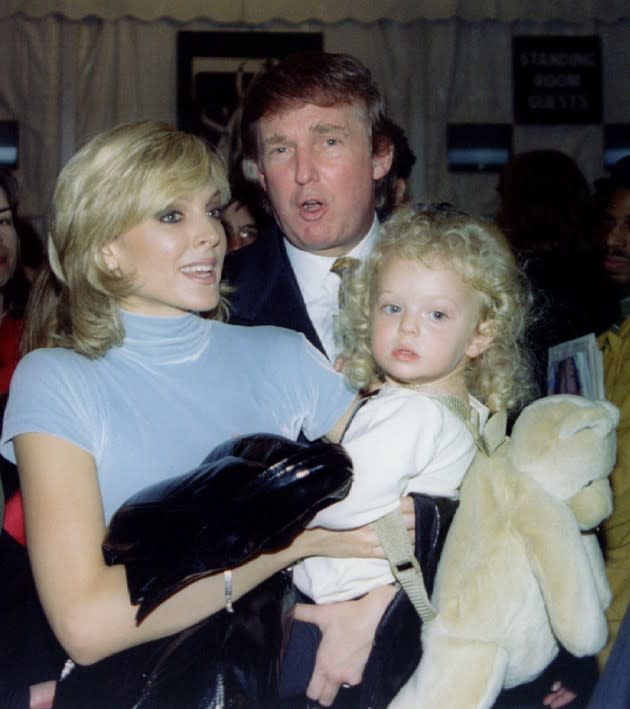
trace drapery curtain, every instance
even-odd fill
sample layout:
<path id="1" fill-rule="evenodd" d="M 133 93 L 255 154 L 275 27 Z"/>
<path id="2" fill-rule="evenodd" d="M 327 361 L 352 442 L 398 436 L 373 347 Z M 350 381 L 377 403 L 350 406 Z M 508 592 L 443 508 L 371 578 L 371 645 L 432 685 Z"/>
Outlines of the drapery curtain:
<path id="1" fill-rule="evenodd" d="M 36 18 L 55 13 L 76 20 L 91 16 L 109 20 L 132 17 L 147 21 L 165 18 L 186 22 L 196 19 L 211 19 L 218 22 L 257 24 L 277 20 L 292 22 L 319 21 L 325 23 L 334 23 L 350 19 L 369 23 L 384 19 L 402 23 L 423 19 L 434 20 L 459 18 L 467 21 L 496 20 L 507 22 L 525 19 L 543 21 L 560 20 L 575 22 L 596 19 L 611 22 L 629 15 L 628 0 L 311 0 L 304 2 L 296 0 L 33 0 L 3 0 L 0 18 L 19 13 Z"/>
<path id="2" fill-rule="evenodd" d="M 595 34 L 602 38 L 604 113 L 605 122 L 630 122 L 630 54 L 628 50 L 630 19 L 620 19 L 620 8 L 630 3 L 520 2 L 520 7 L 575 7 L 575 18 L 582 17 L 584 6 L 616 7 L 613 19 L 556 20 L 496 19 L 507 16 L 509 2 L 448 3 L 362 2 L 311 3 L 312 13 L 332 11 L 330 5 L 364 7 L 444 5 L 452 10 L 441 18 L 366 21 L 348 20 L 330 23 L 312 20 L 303 22 L 269 21 L 259 24 L 225 24 L 212 20 L 181 21 L 166 17 L 177 2 L 103 2 L 94 4 L 111 9 L 112 20 L 85 14 L 89 1 L 57 3 L 60 13 L 36 12 L 50 2 L 4 0 L 0 18 L 0 120 L 13 119 L 20 121 L 20 167 L 23 213 L 41 219 L 46 210 L 56 175 L 67 158 L 92 135 L 119 122 L 147 118 L 176 122 L 176 39 L 178 30 L 221 31 L 322 31 L 325 50 L 352 53 L 369 66 L 382 89 L 394 119 L 404 127 L 417 158 L 410 186 L 415 199 L 447 199 L 468 210 L 491 215 L 496 203 L 496 174 L 449 174 L 446 161 L 446 124 L 450 122 L 512 123 L 511 39 L 518 34 L 564 35 Z M 602 173 L 602 126 L 514 126 L 514 146 L 517 151 L 539 147 L 558 147 L 574 157 L 590 181 Z M 455 16 L 454 9 L 464 5 L 484 7 L 496 18 L 474 21 Z M 144 6 L 153 8 L 146 20 L 130 10 Z M 231 5 L 244 11 L 257 3 L 232 0 Z M 22 8 L 16 15 L 6 11 L 12 5 Z M 213 8 L 223 6 L 217 1 L 202 3 Z M 277 2 L 276 7 L 294 4 Z"/>

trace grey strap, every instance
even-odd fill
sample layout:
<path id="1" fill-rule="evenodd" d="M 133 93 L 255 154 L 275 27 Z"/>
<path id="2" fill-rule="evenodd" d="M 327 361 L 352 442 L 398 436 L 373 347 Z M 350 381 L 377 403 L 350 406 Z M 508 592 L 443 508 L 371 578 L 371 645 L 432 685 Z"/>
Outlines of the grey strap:
<path id="1" fill-rule="evenodd" d="M 506 411 L 502 410 L 492 415 L 486 423 L 483 433 L 480 432 L 480 421 L 478 411 L 472 406 L 455 397 L 449 396 L 432 396 L 437 400 L 459 417 L 469 430 L 478 449 L 488 457 L 496 448 L 504 442 L 506 437 L 507 417 Z"/>
<path id="2" fill-rule="evenodd" d="M 410 599 L 415 609 L 424 623 L 429 622 L 437 615 L 430 602 L 425 586 L 421 568 L 414 554 L 400 508 L 374 522 L 376 531 L 387 557 L 393 574 Z M 479 450 L 489 456 L 505 439 L 507 414 L 503 410 L 491 417 L 487 423 L 483 435 L 479 430 L 479 418 L 477 410 L 455 397 L 435 397 L 461 419 L 469 429 Z"/>
<path id="3" fill-rule="evenodd" d="M 425 587 L 421 568 L 414 554 L 401 511 L 399 508 L 379 519 L 375 523 L 376 532 L 388 558 L 393 575 L 407 594 L 423 622 L 428 622 L 436 617 L 436 613 L 431 604 Z"/>
<path id="4" fill-rule="evenodd" d="M 488 452 L 485 439 L 480 432 L 479 415 L 476 409 L 472 406 L 453 396 L 431 396 L 441 403 L 453 413 L 458 416 L 470 432 L 478 449 L 487 454 Z"/>

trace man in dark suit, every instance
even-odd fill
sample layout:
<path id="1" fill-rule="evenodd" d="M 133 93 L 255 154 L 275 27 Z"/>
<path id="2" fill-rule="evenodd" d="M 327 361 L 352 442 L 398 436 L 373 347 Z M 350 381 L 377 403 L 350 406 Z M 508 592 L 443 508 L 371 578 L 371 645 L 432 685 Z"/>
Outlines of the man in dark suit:
<path id="1" fill-rule="evenodd" d="M 337 309 L 338 275 L 329 271 L 336 257 L 349 256 L 363 260 L 377 236 L 379 225 L 375 215 L 376 187 L 391 167 L 393 149 L 381 96 L 367 68 L 353 57 L 337 54 L 307 53 L 289 57 L 255 79 L 245 98 L 242 123 L 244 170 L 263 188 L 276 224 L 252 245 L 230 256 L 226 268 L 227 280 L 236 287 L 232 300 L 231 322 L 238 324 L 274 324 L 302 332 L 334 362 L 336 353 L 332 332 L 332 318 Z"/>
<path id="2" fill-rule="evenodd" d="M 242 132 L 245 173 L 261 185 L 276 223 L 249 246 L 227 256 L 225 278 L 233 286 L 231 323 L 250 325 L 277 325 L 300 331 L 333 362 L 337 354 L 332 334 L 332 320 L 338 308 L 339 277 L 330 270 L 337 257 L 365 258 L 378 235 L 379 225 L 375 212 L 377 190 L 390 170 L 394 150 L 389 119 L 385 115 L 382 98 L 367 68 L 352 56 L 311 52 L 288 57 L 252 82 L 243 105 Z M 341 685 L 358 685 L 374 641 L 376 627 L 394 594 L 393 587 L 379 588 L 358 600 L 321 606 L 297 604 L 294 627 L 317 629 L 314 645 L 320 644 L 307 694 L 324 706 L 332 704 Z M 291 675 L 297 688 L 302 680 L 301 673 L 311 671 L 308 634 L 291 638 L 284 676 Z M 335 707 L 359 707 L 350 689 L 336 701 Z"/>
<path id="3" fill-rule="evenodd" d="M 275 224 L 248 247 L 229 255 L 224 276 L 236 289 L 230 297 L 232 323 L 250 325 L 278 325 L 301 332 L 334 362 L 336 355 L 331 321 L 338 308 L 339 276 L 329 270 L 338 257 L 347 256 L 364 259 L 378 235 L 379 223 L 376 214 L 376 187 L 390 169 L 393 149 L 381 96 L 367 68 L 355 58 L 341 54 L 309 53 L 288 57 L 254 80 L 245 97 L 242 122 L 244 171 L 262 187 Z M 372 592 L 360 600 L 324 606 L 298 604 L 295 618 L 306 622 L 294 624 L 307 632 L 317 626 L 323 637 L 314 641 L 319 650 L 311 678 L 307 648 L 310 638 L 300 635 L 286 655 L 298 657 L 285 673 L 299 685 L 307 671 L 308 695 L 325 706 L 332 703 L 341 684 L 358 685 L 371 648 L 377 624 L 395 592 L 389 587 Z"/>

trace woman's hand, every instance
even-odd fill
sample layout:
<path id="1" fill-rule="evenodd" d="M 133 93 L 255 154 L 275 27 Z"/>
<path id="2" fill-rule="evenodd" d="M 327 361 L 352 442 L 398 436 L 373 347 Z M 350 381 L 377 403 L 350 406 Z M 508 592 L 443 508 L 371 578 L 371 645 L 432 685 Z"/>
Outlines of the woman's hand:
<path id="1" fill-rule="evenodd" d="M 323 637 L 318 649 L 314 670 L 307 691 L 307 696 L 325 706 L 331 706 L 342 684 L 356 685 L 361 682 L 364 669 L 370 654 L 377 627 L 383 614 L 395 594 L 394 586 L 385 586 L 375 589 L 358 600 L 324 605 L 296 604 L 294 619 L 318 625 Z"/>
<path id="2" fill-rule="evenodd" d="M 317 527 L 303 531 L 294 541 L 291 547 L 298 559 L 314 556 L 321 556 L 343 558 L 385 558 L 385 554 L 377 535 L 372 525 L 366 525 L 355 529 L 340 531 Z"/>
<path id="3" fill-rule="evenodd" d="M 317 527 L 302 532 L 294 541 L 291 547 L 295 560 L 314 556 L 323 556 L 341 558 L 385 558 L 385 554 L 372 524 L 349 530 L 338 531 Z M 412 497 L 402 497 L 400 501 L 400 508 L 413 545 L 415 539 L 415 511 Z"/>

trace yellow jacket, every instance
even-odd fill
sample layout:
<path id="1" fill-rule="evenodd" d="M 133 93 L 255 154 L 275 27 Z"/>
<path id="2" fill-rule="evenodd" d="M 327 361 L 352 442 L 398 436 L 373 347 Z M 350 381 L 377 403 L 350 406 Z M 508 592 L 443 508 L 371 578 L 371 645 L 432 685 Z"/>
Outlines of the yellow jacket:
<path id="1" fill-rule="evenodd" d="M 609 640 L 599 656 L 600 668 L 604 665 L 617 634 L 619 626 L 630 602 L 630 318 L 627 318 L 616 332 L 611 330 L 598 337 L 598 343 L 603 353 L 604 365 L 604 379 L 606 398 L 620 409 L 620 420 L 617 432 L 617 464 L 611 476 L 614 505 L 612 516 L 603 523 L 607 574 L 612 593 L 612 602 L 607 614 L 609 629 Z"/>

